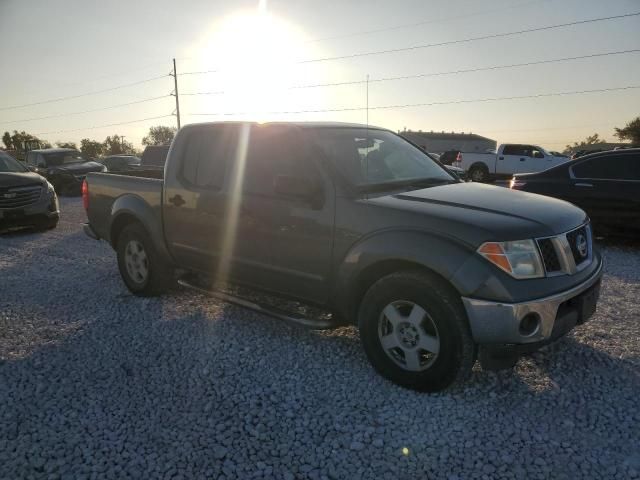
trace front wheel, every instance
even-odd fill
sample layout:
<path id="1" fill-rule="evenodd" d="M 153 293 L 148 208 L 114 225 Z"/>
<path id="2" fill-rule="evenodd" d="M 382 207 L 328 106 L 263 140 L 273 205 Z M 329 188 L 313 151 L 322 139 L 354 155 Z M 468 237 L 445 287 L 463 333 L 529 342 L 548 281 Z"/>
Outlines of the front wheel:
<path id="1" fill-rule="evenodd" d="M 140 296 L 157 296 L 168 290 L 171 284 L 173 274 L 171 268 L 161 259 L 145 229 L 139 224 L 130 224 L 123 229 L 117 240 L 117 256 L 120 273 L 128 289 L 134 294 Z"/>
<path id="2" fill-rule="evenodd" d="M 377 281 L 367 292 L 362 301 L 358 317 L 359 329 L 364 349 L 374 368 L 384 377 L 403 387 L 426 392 L 436 392 L 467 379 L 475 360 L 475 348 L 460 299 L 436 277 L 419 271 L 408 271 L 391 274 Z"/>

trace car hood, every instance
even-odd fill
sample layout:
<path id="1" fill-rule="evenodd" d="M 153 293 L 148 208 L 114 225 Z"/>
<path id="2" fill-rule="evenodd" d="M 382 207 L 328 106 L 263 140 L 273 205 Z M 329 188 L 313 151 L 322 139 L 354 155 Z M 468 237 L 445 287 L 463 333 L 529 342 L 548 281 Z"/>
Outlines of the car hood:
<path id="1" fill-rule="evenodd" d="M 389 195 L 363 200 L 368 204 L 401 211 L 405 214 L 412 213 L 411 223 L 420 222 L 420 227 L 440 232 L 444 235 L 454 237 L 475 245 L 489 240 L 503 241 L 550 236 L 565 232 L 579 226 L 587 220 L 586 214 L 579 208 L 565 201 L 539 195 L 478 183 L 457 183 Z M 419 214 L 419 221 L 414 214 Z M 408 218 L 399 221 L 406 222 Z"/>
<path id="2" fill-rule="evenodd" d="M 0 172 L 0 189 L 38 184 L 42 185 L 45 181 L 43 177 L 35 173 L 29 172 L 20 173 Z"/>
<path id="3" fill-rule="evenodd" d="M 95 162 L 85 162 L 81 163 L 73 163 L 65 165 L 54 166 L 48 168 L 57 171 L 67 172 L 76 175 L 92 172 L 101 172 L 103 168 L 102 164 Z"/>

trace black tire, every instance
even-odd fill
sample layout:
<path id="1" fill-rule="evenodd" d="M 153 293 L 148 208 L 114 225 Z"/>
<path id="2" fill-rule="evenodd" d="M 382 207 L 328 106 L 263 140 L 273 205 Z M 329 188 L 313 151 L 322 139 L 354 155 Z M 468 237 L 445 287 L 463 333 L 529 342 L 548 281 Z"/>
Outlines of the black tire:
<path id="1" fill-rule="evenodd" d="M 475 165 L 470 168 L 468 175 L 468 179 L 474 182 L 479 182 L 483 183 L 489 181 L 489 173 L 487 168 L 483 166 Z"/>
<path id="2" fill-rule="evenodd" d="M 168 290 L 172 284 L 173 276 L 172 268 L 162 260 L 155 248 L 153 243 L 147 232 L 141 224 L 134 223 L 126 226 L 121 232 L 117 240 L 117 257 L 119 270 L 122 278 L 127 287 L 134 295 L 146 297 L 160 295 Z M 146 276 L 134 278 L 127 268 L 126 250 L 131 242 L 135 242 L 142 246 L 146 259 L 146 267 L 147 272 Z"/>
<path id="3" fill-rule="evenodd" d="M 436 392 L 462 382 L 468 378 L 476 358 L 476 347 L 472 339 L 465 312 L 459 297 L 452 288 L 442 285 L 442 280 L 425 272 L 417 271 L 404 271 L 391 274 L 380 279 L 366 292 L 359 308 L 358 323 L 363 346 L 369 360 L 378 373 L 400 386 L 423 392 Z M 429 360 L 427 351 L 419 351 L 419 364 L 425 363 L 424 370 L 418 371 L 411 371 L 403 367 L 393 360 L 382 345 L 379 333 L 382 322 L 387 322 L 382 312 L 390 305 L 400 302 L 410 302 L 421 307 L 427 314 L 426 319 L 436 327 L 434 331 L 439 341 L 439 352 Z M 392 354 L 400 353 L 396 349 Z"/>

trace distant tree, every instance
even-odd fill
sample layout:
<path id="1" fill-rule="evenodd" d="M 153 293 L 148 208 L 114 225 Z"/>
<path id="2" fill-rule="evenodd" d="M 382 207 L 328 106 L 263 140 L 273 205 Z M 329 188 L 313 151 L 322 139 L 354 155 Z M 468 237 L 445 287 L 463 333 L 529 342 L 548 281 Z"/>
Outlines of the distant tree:
<path id="1" fill-rule="evenodd" d="M 154 126 L 150 127 L 148 135 L 142 139 L 142 145 L 166 145 L 170 144 L 173 139 L 175 135 L 177 130 L 175 127 L 161 126 Z"/>
<path id="2" fill-rule="evenodd" d="M 56 142 L 56 146 L 60 148 L 64 148 L 77 149 L 77 144 L 74 142 Z"/>
<path id="3" fill-rule="evenodd" d="M 103 144 L 104 149 L 103 153 L 106 155 L 131 154 L 135 153 L 135 151 L 132 143 L 124 140 L 124 137 L 117 135 L 107 136 Z"/>
<path id="4" fill-rule="evenodd" d="M 96 158 L 103 154 L 104 150 L 104 144 L 101 142 L 93 140 L 87 138 L 83 138 L 80 143 L 80 151 L 86 155 L 92 158 Z"/>
<path id="5" fill-rule="evenodd" d="M 12 136 L 8 131 L 4 133 L 2 138 L 4 143 L 7 148 L 11 148 L 20 151 L 24 149 L 24 141 L 34 141 L 39 143 L 41 148 L 50 148 L 51 146 L 48 142 L 38 139 L 35 135 L 29 134 L 24 131 L 19 132 L 15 129 Z"/>
<path id="6" fill-rule="evenodd" d="M 580 142 L 576 142 L 572 145 L 566 145 L 564 153 L 567 153 L 578 150 L 582 147 L 589 145 L 599 144 L 600 143 L 604 143 L 604 140 L 600 138 L 598 134 L 594 133 L 593 135 L 589 136 L 584 140 Z"/>
<path id="7" fill-rule="evenodd" d="M 615 128 L 615 135 L 621 140 L 628 140 L 635 144 L 640 144 L 640 116 L 627 123 L 627 125 L 623 128 Z"/>
<path id="8" fill-rule="evenodd" d="M 5 131 L 3 135 L 2 140 L 4 144 L 6 149 L 12 149 L 13 147 L 13 145 L 11 135 L 8 131 Z"/>

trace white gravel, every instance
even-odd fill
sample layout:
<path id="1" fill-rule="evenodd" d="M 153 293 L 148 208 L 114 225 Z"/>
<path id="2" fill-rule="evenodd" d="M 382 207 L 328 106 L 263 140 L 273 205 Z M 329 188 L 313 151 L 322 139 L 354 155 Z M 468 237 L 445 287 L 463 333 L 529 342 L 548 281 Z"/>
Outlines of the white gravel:
<path id="1" fill-rule="evenodd" d="M 637 478 L 640 474 L 640 246 L 605 245 L 606 273 L 598 312 L 590 322 L 556 344 L 520 362 L 515 370 L 496 374 L 476 370 L 465 390 L 435 395 L 418 394 L 395 386 L 373 373 L 360 347 L 357 331 L 351 327 L 322 333 L 306 331 L 184 290 L 153 301 L 130 296 L 120 279 L 113 252 L 107 244 L 86 238 L 79 227 L 85 218 L 79 198 L 62 198 L 62 221 L 56 230 L 44 233 L 14 233 L 0 237 L 0 478 L 176 478 L 386 479 L 441 478 L 445 479 L 494 478 Z"/>

